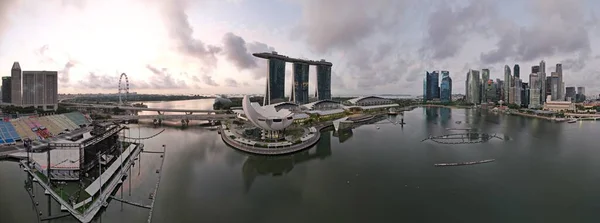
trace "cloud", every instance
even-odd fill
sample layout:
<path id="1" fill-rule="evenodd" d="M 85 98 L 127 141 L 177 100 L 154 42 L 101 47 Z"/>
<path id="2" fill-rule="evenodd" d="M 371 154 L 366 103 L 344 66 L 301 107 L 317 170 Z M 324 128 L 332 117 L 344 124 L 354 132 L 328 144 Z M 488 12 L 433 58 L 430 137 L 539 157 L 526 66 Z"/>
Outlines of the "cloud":
<path id="1" fill-rule="evenodd" d="M 253 68 L 257 66 L 255 59 L 248 51 L 246 47 L 246 43 L 244 39 L 230 32 L 224 35 L 223 39 L 224 51 L 226 58 L 234 64 L 239 70 Z"/>
<path id="2" fill-rule="evenodd" d="M 62 70 L 59 71 L 59 77 L 58 81 L 63 84 L 68 84 L 70 80 L 70 77 L 71 69 L 75 67 L 79 62 L 78 62 L 74 60 L 70 60 L 66 62 Z"/>
<path id="3" fill-rule="evenodd" d="M 147 65 L 146 67 L 153 75 L 149 79 L 148 84 L 150 84 L 152 89 L 181 89 L 188 88 L 188 86 L 184 80 L 178 79 L 168 72 L 167 68 L 159 69 L 151 65 Z"/>
<path id="4" fill-rule="evenodd" d="M 516 21 L 503 21 L 498 23 L 496 28 L 498 39 L 495 49 L 480 54 L 480 58 L 483 63 L 490 64 L 503 62 L 510 59 L 527 62 L 557 55 L 579 54 L 578 59 L 581 66 L 585 66 L 585 62 L 589 57 L 591 50 L 588 29 L 589 24 L 585 20 L 584 5 L 582 0 L 569 1 L 566 5 L 564 1 L 558 0 L 535 0 L 532 5 L 536 7 L 531 9 L 535 21 L 529 26 L 519 26 Z"/>
<path id="5" fill-rule="evenodd" d="M 161 8 L 163 13 L 165 22 L 170 36 L 174 39 L 179 51 L 184 54 L 198 59 L 206 66 L 213 69 L 216 65 L 217 61 L 216 55 L 222 50 L 220 47 L 206 44 L 200 40 L 193 37 L 194 30 L 189 21 L 188 16 L 185 11 L 189 4 L 188 0 L 170 0 L 164 1 Z"/>
<path id="6" fill-rule="evenodd" d="M 293 37 L 305 40 L 313 51 L 324 54 L 334 49 L 345 49 L 354 47 L 363 40 L 378 32 L 382 32 L 387 33 L 397 31 L 393 28 L 399 21 L 405 8 L 405 0 L 381 0 L 375 1 L 353 0 L 302 0 L 302 16 L 300 22 L 294 29 L 292 33 Z"/>
<path id="7" fill-rule="evenodd" d="M 7 28 L 11 22 L 11 21 L 8 16 L 10 9 L 14 4 L 18 2 L 17 0 L 0 0 L 0 40 L 1 40 L 4 34 L 4 32 Z"/>
<path id="8" fill-rule="evenodd" d="M 457 55 L 466 43 L 467 39 L 471 34 L 485 30 L 485 26 L 494 13 L 492 6 L 488 0 L 471 0 L 467 6 L 458 8 L 443 2 L 439 6 L 434 12 L 429 15 L 427 30 L 427 36 L 420 51 L 433 59 L 440 60 L 448 58 Z"/>
<path id="9" fill-rule="evenodd" d="M 202 74 L 202 79 L 205 84 L 210 86 L 217 87 L 220 85 L 214 81 L 211 76 L 204 74 L 203 76 Z"/>
<path id="10" fill-rule="evenodd" d="M 79 81 L 79 85 L 84 88 L 93 89 L 113 89 L 118 90 L 118 76 L 114 75 L 100 74 L 96 74 L 99 72 L 97 71 L 95 72 L 89 72 L 83 79 Z"/>
<path id="11" fill-rule="evenodd" d="M 239 87 L 239 85 L 237 81 L 231 78 L 226 78 L 225 81 L 225 86 L 230 87 Z"/>

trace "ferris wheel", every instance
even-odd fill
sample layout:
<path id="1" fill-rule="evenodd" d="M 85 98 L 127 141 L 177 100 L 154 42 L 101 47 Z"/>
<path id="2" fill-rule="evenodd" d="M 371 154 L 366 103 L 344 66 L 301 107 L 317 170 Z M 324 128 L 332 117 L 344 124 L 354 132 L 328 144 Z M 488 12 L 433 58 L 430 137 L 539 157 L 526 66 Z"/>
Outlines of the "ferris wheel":
<path id="1" fill-rule="evenodd" d="M 120 76 L 118 84 L 118 91 L 119 101 L 119 105 L 123 105 L 123 104 L 127 103 L 127 101 L 129 93 L 129 83 L 127 75 L 124 73 L 123 72 Z M 125 81 L 123 84 L 123 80 Z M 124 93 L 124 97 L 123 99 L 123 95 Z"/>

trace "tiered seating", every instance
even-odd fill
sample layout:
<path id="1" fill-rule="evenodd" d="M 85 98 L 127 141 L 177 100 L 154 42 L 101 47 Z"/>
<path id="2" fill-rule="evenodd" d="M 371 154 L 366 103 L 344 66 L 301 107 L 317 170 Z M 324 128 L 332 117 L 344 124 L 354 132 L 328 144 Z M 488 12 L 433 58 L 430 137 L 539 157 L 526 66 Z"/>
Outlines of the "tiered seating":
<path id="1" fill-rule="evenodd" d="M 53 123 L 62 131 L 69 128 L 69 127 L 62 122 L 56 115 L 51 115 L 53 116 L 48 116 L 48 119 Z"/>
<path id="2" fill-rule="evenodd" d="M 33 124 L 27 121 L 27 118 L 19 118 L 21 119 L 17 119 L 13 122 L 13 126 L 17 126 L 17 125 L 21 128 L 23 133 L 22 132 L 22 136 L 20 132 L 19 134 L 21 137 L 22 138 L 29 138 L 33 140 L 39 139 L 39 137 L 32 131 L 33 125 Z"/>
<path id="3" fill-rule="evenodd" d="M 62 119 L 62 121 L 68 125 L 70 130 L 77 129 L 79 128 L 79 125 L 76 124 L 66 117 L 65 115 L 61 114 L 56 116 L 58 116 L 58 118 Z"/>
<path id="4" fill-rule="evenodd" d="M 33 117 L 29 117 L 29 121 L 35 126 L 35 131 L 41 138 L 46 139 L 53 137 L 52 136 L 52 134 L 48 131 L 46 127 L 39 123 L 37 118 L 32 116 Z"/>
<path id="5" fill-rule="evenodd" d="M 9 122 L 0 121 L 0 143 L 14 143 L 18 140 L 21 140 L 21 138 L 16 131 L 16 130 L 13 125 Z"/>
<path id="6" fill-rule="evenodd" d="M 19 123 L 17 123 L 17 120 L 11 120 L 10 123 L 12 124 L 16 131 L 18 135 L 22 138 L 27 138 L 27 132 L 25 130 L 27 129 L 23 129 Z"/>
<path id="7" fill-rule="evenodd" d="M 65 116 L 77 125 L 79 126 L 90 123 L 87 119 L 82 113 L 78 112 L 70 112 L 72 113 L 68 113 L 64 114 Z"/>
<path id="8" fill-rule="evenodd" d="M 49 118 L 53 116 L 44 116 L 42 117 L 38 117 L 38 119 L 39 123 L 46 127 L 52 135 L 57 135 L 63 131 L 63 129 L 58 126 L 52 121 Z"/>

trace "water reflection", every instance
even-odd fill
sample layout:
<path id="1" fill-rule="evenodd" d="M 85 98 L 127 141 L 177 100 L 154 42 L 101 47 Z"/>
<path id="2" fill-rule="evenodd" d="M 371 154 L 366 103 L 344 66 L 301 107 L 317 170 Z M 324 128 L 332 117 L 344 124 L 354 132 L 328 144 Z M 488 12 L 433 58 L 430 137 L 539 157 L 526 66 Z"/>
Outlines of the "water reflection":
<path id="1" fill-rule="evenodd" d="M 442 126 L 447 127 L 448 125 L 448 121 L 451 120 L 451 109 L 449 108 L 445 108 L 445 107 L 443 108 L 439 108 L 440 110 L 439 109 L 440 118 Z"/>
<path id="2" fill-rule="evenodd" d="M 338 131 L 334 131 L 332 134 L 333 136 L 338 138 L 340 143 L 343 143 L 349 139 L 353 136 L 353 130 L 350 128 L 346 129 L 341 129 Z M 322 138 L 321 138 L 322 141 L 324 139 Z M 321 136 L 323 137 L 323 135 Z M 330 142 L 330 139 L 329 140 Z"/>
<path id="3" fill-rule="evenodd" d="M 284 156 L 248 156 L 243 165 L 242 166 L 242 170 L 245 192 L 249 191 L 253 183 L 258 176 L 280 176 L 285 175 L 291 171 L 297 163 L 299 164 L 316 159 L 324 159 L 332 155 L 331 146 L 331 131 L 322 133 L 320 141 L 316 144 L 316 148 L 311 149 L 290 155 Z"/>

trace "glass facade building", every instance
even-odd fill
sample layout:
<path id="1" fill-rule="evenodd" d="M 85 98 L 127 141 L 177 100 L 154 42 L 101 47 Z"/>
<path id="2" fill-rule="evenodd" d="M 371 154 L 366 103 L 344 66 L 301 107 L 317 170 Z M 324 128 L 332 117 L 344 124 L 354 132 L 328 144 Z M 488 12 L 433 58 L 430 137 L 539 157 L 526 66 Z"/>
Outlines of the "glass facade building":
<path id="1" fill-rule="evenodd" d="M 566 87 L 565 91 L 565 95 L 566 99 L 570 99 L 570 101 L 575 101 L 576 97 L 576 88 L 574 87 Z"/>
<path id="2" fill-rule="evenodd" d="M 521 94 L 521 107 L 523 107 L 527 108 L 529 105 L 529 87 L 528 83 L 522 83 Z"/>
<path id="3" fill-rule="evenodd" d="M 481 84 L 479 71 L 475 70 L 470 70 L 467 74 L 467 81 L 466 85 L 467 89 L 466 94 L 466 101 L 469 103 L 475 104 L 479 104 L 481 102 L 480 97 L 480 90 Z"/>
<path id="4" fill-rule="evenodd" d="M 291 101 L 299 105 L 309 103 L 309 94 L 308 90 L 309 84 L 309 65 L 302 63 L 293 63 L 293 68 L 292 93 L 290 100 Z"/>
<path id="5" fill-rule="evenodd" d="M 274 58 L 270 58 L 268 61 L 268 74 L 266 79 L 267 83 L 267 86 L 265 95 L 263 105 L 268 105 L 274 103 L 280 102 L 285 100 L 285 67 L 286 61 Z"/>
<path id="6" fill-rule="evenodd" d="M 513 69 L 513 73 L 514 77 L 518 79 L 519 77 L 520 79 L 520 68 L 518 64 L 515 64 Z"/>
<path id="7" fill-rule="evenodd" d="M 2 85 L 1 89 L 2 93 L 2 102 L 7 103 L 11 103 L 11 77 L 2 77 Z"/>
<path id="8" fill-rule="evenodd" d="M 318 65 L 316 66 L 317 70 L 317 76 L 316 74 L 317 82 L 317 99 L 320 100 L 329 100 L 332 98 L 331 93 L 331 66 L 325 65 Z"/>
<path id="9" fill-rule="evenodd" d="M 442 71 L 442 79 L 440 87 L 440 98 L 441 102 L 445 102 L 446 103 L 451 102 L 452 96 L 452 80 L 450 76 L 448 71 Z"/>
<path id="10" fill-rule="evenodd" d="M 504 90 L 504 95 L 502 99 L 505 103 L 506 104 L 511 103 L 509 102 L 510 96 L 510 88 L 512 83 L 514 86 L 514 82 L 511 81 L 511 71 L 509 66 L 507 65 L 505 65 L 504 70 L 504 84 L 503 88 Z"/>
<path id="11" fill-rule="evenodd" d="M 423 100 L 426 101 L 436 99 L 440 99 L 439 75 L 439 74 L 436 70 L 432 72 L 426 72 L 426 75 L 424 79 L 423 88 L 424 86 L 423 93 Z"/>

